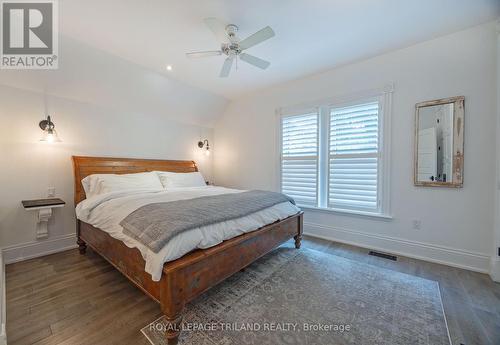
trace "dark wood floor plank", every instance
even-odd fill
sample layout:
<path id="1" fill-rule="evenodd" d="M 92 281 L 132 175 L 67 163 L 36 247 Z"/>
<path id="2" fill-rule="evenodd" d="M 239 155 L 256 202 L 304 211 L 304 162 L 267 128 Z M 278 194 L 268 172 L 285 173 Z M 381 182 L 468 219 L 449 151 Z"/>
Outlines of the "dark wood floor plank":
<path id="1" fill-rule="evenodd" d="M 30 327 L 28 334 L 15 334 L 12 336 L 9 335 L 8 342 L 9 345 L 19 345 L 32 344 L 41 339 L 43 339 L 51 335 L 51 331 L 49 327 L 45 327 L 39 328 L 34 327 L 32 328 Z"/>
<path id="2" fill-rule="evenodd" d="M 445 312 L 447 319 L 451 337 L 454 344 L 479 345 L 495 345 L 499 342 L 492 343 L 488 337 L 486 331 L 481 322 L 477 317 L 474 312 L 471 305 L 463 300 L 464 296 L 458 289 L 448 288 L 442 288 L 441 293 Z"/>
<path id="3" fill-rule="evenodd" d="M 473 308 L 474 313 L 478 320 L 480 320 L 482 327 L 485 329 L 486 335 L 492 344 L 498 344 L 500 337 L 500 319 L 497 314 L 486 311 L 482 309 Z"/>
<path id="4" fill-rule="evenodd" d="M 476 272 L 463 271 L 459 273 L 461 284 L 470 297 L 471 302 L 473 306 L 493 313 L 500 313 L 500 303 L 498 303 L 498 294 L 495 295 L 496 285 L 500 285 L 495 283 L 490 279 L 484 275 Z"/>
<path id="5" fill-rule="evenodd" d="M 160 307 L 137 289 L 109 264 L 90 250 L 85 256 L 79 255 L 76 249 L 60 253 L 13 264 L 6 266 L 7 288 L 7 331 L 9 344 L 38 345 L 83 345 L 92 344 L 149 345 L 139 329 L 161 316 Z M 302 246 L 380 267 L 414 275 L 439 282 L 448 324 L 454 345 L 464 344 L 469 345 L 500 344 L 500 284 L 495 283 L 486 275 L 400 256 L 396 262 L 368 255 L 368 249 L 306 236 Z"/>
<path id="6" fill-rule="evenodd" d="M 91 325 L 100 322 L 106 322 L 105 318 L 111 316 L 111 317 L 118 313 L 125 312 L 132 307 L 129 303 L 133 296 L 133 294 L 125 293 L 117 297 L 107 300 L 102 300 L 103 304 L 100 306 L 93 306 L 93 308 L 88 311 L 73 315 L 69 318 L 63 319 L 50 325 L 53 335 L 49 338 L 47 338 L 42 341 L 37 343 L 37 345 L 48 344 L 59 344 L 69 339 L 82 332 L 84 333 L 89 331 Z M 105 328 L 105 323 L 100 325 Z M 81 328 L 83 324 L 85 327 Z"/>

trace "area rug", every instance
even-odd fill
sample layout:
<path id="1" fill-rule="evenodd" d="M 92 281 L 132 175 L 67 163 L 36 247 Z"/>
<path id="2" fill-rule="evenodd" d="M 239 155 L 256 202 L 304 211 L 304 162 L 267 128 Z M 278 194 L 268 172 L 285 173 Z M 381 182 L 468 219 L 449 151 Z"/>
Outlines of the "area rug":
<path id="1" fill-rule="evenodd" d="M 262 345 L 293 344 L 307 345 L 324 344 L 402 344 L 450 345 L 450 341 L 438 285 L 436 282 L 332 255 L 308 249 L 279 248 L 201 296 L 187 306 L 179 344 L 207 345 L 254 344 Z M 141 330 L 153 345 L 166 345 L 163 318 L 159 318 Z"/>

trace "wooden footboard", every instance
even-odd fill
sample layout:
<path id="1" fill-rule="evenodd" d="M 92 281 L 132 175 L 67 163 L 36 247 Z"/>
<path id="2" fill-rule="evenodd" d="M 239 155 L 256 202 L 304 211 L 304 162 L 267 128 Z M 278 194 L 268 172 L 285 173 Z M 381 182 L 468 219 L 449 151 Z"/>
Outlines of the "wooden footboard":
<path id="1" fill-rule="evenodd" d="M 150 275 L 144 271 L 145 263 L 138 249 L 134 248 L 129 248 L 122 242 L 113 238 L 106 233 L 84 222 L 79 222 L 79 230 L 78 243 L 80 247 L 80 251 L 83 255 L 87 244 L 114 266 L 145 293 L 160 304 L 169 326 L 167 330 L 168 344 L 176 344 L 181 328 L 183 308 L 186 304 L 210 288 L 249 265 L 262 256 L 268 253 L 291 238 L 295 238 L 295 246 L 299 249 L 302 236 L 303 213 L 301 212 L 283 220 L 266 226 L 258 230 L 239 236 L 207 249 L 194 251 L 174 261 L 165 263 L 161 280 L 157 282 L 152 281 Z"/>

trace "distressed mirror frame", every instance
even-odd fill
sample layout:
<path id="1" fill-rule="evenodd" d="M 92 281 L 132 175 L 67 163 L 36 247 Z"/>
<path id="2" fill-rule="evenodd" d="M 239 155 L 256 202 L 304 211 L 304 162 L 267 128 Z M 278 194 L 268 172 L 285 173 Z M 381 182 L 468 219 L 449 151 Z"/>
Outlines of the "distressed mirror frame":
<path id="1" fill-rule="evenodd" d="M 418 103 L 415 106 L 415 127 L 414 150 L 414 186 L 435 187 L 440 187 L 463 188 L 464 156 L 464 124 L 465 110 L 464 106 L 465 100 L 465 96 L 460 96 L 456 97 L 453 97 Z M 447 104 L 454 103 L 453 116 L 453 168 L 452 181 L 448 182 L 438 182 L 434 181 L 430 182 L 424 181 L 418 181 L 418 141 L 419 119 L 419 110 L 424 107 L 425 107 Z"/>

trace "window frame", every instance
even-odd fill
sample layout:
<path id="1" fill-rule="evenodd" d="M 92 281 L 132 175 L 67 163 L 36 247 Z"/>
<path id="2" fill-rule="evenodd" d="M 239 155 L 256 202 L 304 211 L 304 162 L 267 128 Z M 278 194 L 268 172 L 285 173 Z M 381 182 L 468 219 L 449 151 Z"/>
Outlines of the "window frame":
<path id="1" fill-rule="evenodd" d="M 318 136 L 317 179 L 317 202 L 316 207 L 306 206 L 299 206 L 304 209 L 331 212 L 336 214 L 373 217 L 391 219 L 390 186 L 390 164 L 392 101 L 392 95 L 394 91 L 394 84 L 388 84 L 382 88 L 365 91 L 345 96 L 326 99 L 297 106 L 280 108 L 276 110 L 277 124 L 277 160 L 278 167 L 276 172 L 277 178 L 277 190 L 281 191 L 282 165 L 282 118 L 290 116 L 299 115 L 316 110 L 318 114 Z M 338 108 L 372 102 L 378 101 L 378 128 L 377 177 L 377 210 L 373 212 L 354 208 L 337 208 L 329 207 L 329 199 L 330 139 L 330 113 L 333 108 Z"/>

